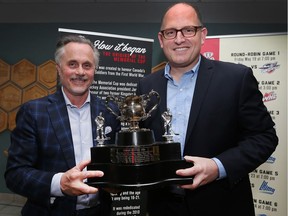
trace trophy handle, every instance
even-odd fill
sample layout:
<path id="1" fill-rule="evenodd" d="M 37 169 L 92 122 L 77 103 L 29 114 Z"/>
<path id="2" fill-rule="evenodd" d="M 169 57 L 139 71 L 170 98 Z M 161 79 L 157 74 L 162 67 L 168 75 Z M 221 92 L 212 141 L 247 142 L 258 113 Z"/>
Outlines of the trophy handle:
<path id="1" fill-rule="evenodd" d="M 148 101 L 150 101 L 150 98 L 153 96 L 155 96 L 157 100 L 156 104 L 150 109 L 146 115 L 142 120 L 144 120 L 151 116 L 151 114 L 158 106 L 160 102 L 160 95 L 157 93 L 159 92 L 157 92 L 152 89 L 148 95 L 148 96 L 147 95 L 143 95 L 143 97 L 145 96 L 149 98 L 148 99 L 146 102 L 145 106 L 144 104 L 145 107 Z"/>
<path id="2" fill-rule="evenodd" d="M 116 99 L 112 96 L 107 96 L 106 99 L 106 104 L 105 104 L 107 109 L 114 115 L 117 117 L 118 120 L 120 117 L 109 105 L 109 102 L 112 101 L 113 103 L 117 103 Z"/>

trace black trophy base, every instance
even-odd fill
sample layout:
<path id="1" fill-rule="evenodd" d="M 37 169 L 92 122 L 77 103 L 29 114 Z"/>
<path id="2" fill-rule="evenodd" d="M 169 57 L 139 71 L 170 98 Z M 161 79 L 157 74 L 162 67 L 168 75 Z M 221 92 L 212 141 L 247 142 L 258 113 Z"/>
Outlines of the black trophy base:
<path id="1" fill-rule="evenodd" d="M 115 188 L 123 190 L 140 189 L 150 189 L 171 184 L 183 185 L 184 184 L 189 184 L 193 182 L 193 177 L 182 177 L 176 174 L 176 170 L 193 166 L 193 164 L 187 162 L 181 158 L 180 143 L 174 142 L 158 142 L 153 144 L 130 146 L 106 145 L 99 147 L 91 147 L 91 162 L 87 167 L 88 170 L 100 170 L 104 172 L 104 176 L 100 178 L 89 178 L 87 183 L 92 186 L 106 188 Z"/>
<path id="2" fill-rule="evenodd" d="M 182 177 L 175 174 L 176 170 L 179 169 L 191 167 L 191 164 L 188 165 L 185 161 L 181 160 L 176 161 L 161 161 L 157 163 L 149 164 L 138 165 L 134 166 L 132 165 L 100 164 L 88 166 L 90 170 L 100 170 L 104 172 L 104 177 L 100 178 L 88 178 L 88 184 L 95 187 L 100 188 L 114 188 L 124 190 L 128 190 L 151 189 L 167 185 L 175 184 L 180 185 L 193 183 L 193 177 Z"/>

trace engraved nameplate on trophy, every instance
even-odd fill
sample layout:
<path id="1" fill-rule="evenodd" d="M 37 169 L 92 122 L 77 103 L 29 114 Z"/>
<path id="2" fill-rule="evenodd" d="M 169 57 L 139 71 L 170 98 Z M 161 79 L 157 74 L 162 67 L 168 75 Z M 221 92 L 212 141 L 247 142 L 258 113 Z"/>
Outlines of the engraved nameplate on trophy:
<path id="1" fill-rule="evenodd" d="M 167 184 L 183 184 L 193 182 L 193 177 L 182 177 L 175 174 L 176 170 L 193 166 L 193 163 L 187 163 L 181 156 L 181 150 L 180 143 L 172 141 L 175 134 L 172 130 L 171 123 L 172 115 L 168 109 L 162 116 L 164 123 L 165 133 L 163 136 L 166 141 L 160 142 L 156 142 L 154 136 L 154 132 L 148 128 L 139 128 L 139 122 L 145 120 L 150 117 L 152 112 L 157 109 L 160 102 L 160 97 L 158 93 L 152 90 L 149 94 L 140 96 L 132 95 L 125 97 L 106 97 L 106 108 L 121 121 L 122 125 L 129 125 L 125 128 L 122 128 L 116 135 L 114 145 L 105 145 L 104 142 L 107 138 L 103 132 L 104 125 L 97 123 L 97 139 L 98 145 L 91 148 L 91 162 L 87 167 L 88 170 L 100 170 L 104 172 L 104 176 L 100 178 L 88 178 L 88 184 L 97 187 L 105 187 L 125 189 L 147 189 Z M 115 103 L 119 110 L 113 110 L 108 104 Z M 105 117 L 101 115 L 96 118 L 101 119 L 103 123 Z"/>

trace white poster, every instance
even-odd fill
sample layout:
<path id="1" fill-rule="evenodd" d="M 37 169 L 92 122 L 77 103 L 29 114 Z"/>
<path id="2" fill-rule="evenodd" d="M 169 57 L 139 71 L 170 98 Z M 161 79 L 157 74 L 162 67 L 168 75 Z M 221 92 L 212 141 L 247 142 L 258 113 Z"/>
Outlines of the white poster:
<path id="1" fill-rule="evenodd" d="M 256 216 L 282 216 L 287 215 L 287 80 L 287 34 L 278 33 L 280 34 L 243 35 L 208 37 L 205 45 L 202 50 L 202 54 L 209 58 L 224 61 L 232 62 L 242 64 L 252 68 L 255 76 L 259 84 L 259 88 L 263 95 L 263 100 L 276 125 L 276 129 L 279 139 L 279 143 L 277 149 L 266 162 L 250 173 L 251 187 L 252 187 Z"/>
<path id="2" fill-rule="evenodd" d="M 91 40 L 100 53 L 100 59 L 99 66 L 95 74 L 94 82 L 90 89 L 92 93 L 104 99 L 108 96 L 119 97 L 125 97 L 135 93 L 138 81 L 143 77 L 151 72 L 153 39 L 120 35 L 86 31 L 60 28 L 59 30 L 60 34 L 76 34 L 83 35 Z M 112 203 L 111 216 L 125 215 L 138 216 L 146 216 L 146 191 L 124 191 L 120 190 L 119 194 L 112 194 Z M 107 182 L 107 187 L 109 188 L 109 182 Z"/>
<path id="3" fill-rule="evenodd" d="M 76 34 L 83 35 L 91 40 L 100 53 L 100 59 L 99 66 L 96 72 L 94 81 L 90 89 L 92 93 L 97 95 L 103 99 L 107 96 L 124 97 L 135 93 L 138 81 L 143 77 L 151 72 L 152 58 L 153 39 L 136 37 L 121 35 L 96 32 L 60 28 L 59 30 L 60 34 Z"/>

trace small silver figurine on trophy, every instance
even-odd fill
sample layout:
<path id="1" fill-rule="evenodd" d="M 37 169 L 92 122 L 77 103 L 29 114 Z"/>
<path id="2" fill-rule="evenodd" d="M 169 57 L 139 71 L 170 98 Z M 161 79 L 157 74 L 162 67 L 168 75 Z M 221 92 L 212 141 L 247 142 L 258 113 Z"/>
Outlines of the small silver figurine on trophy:
<path id="1" fill-rule="evenodd" d="M 162 118 L 164 122 L 164 128 L 165 132 L 164 135 L 162 135 L 166 140 L 168 142 L 173 142 L 173 137 L 179 134 L 174 133 L 174 131 L 172 129 L 172 113 L 171 113 L 169 108 L 167 108 L 167 111 L 166 111 L 162 114 Z"/>
<path id="2" fill-rule="evenodd" d="M 102 117 L 102 112 L 100 112 L 100 114 L 95 118 L 96 126 L 96 132 L 97 136 L 95 140 L 97 141 L 99 146 L 103 146 L 105 141 L 105 140 L 109 140 L 110 138 L 105 135 L 104 127 L 105 123 L 105 120 L 103 116 Z"/>

